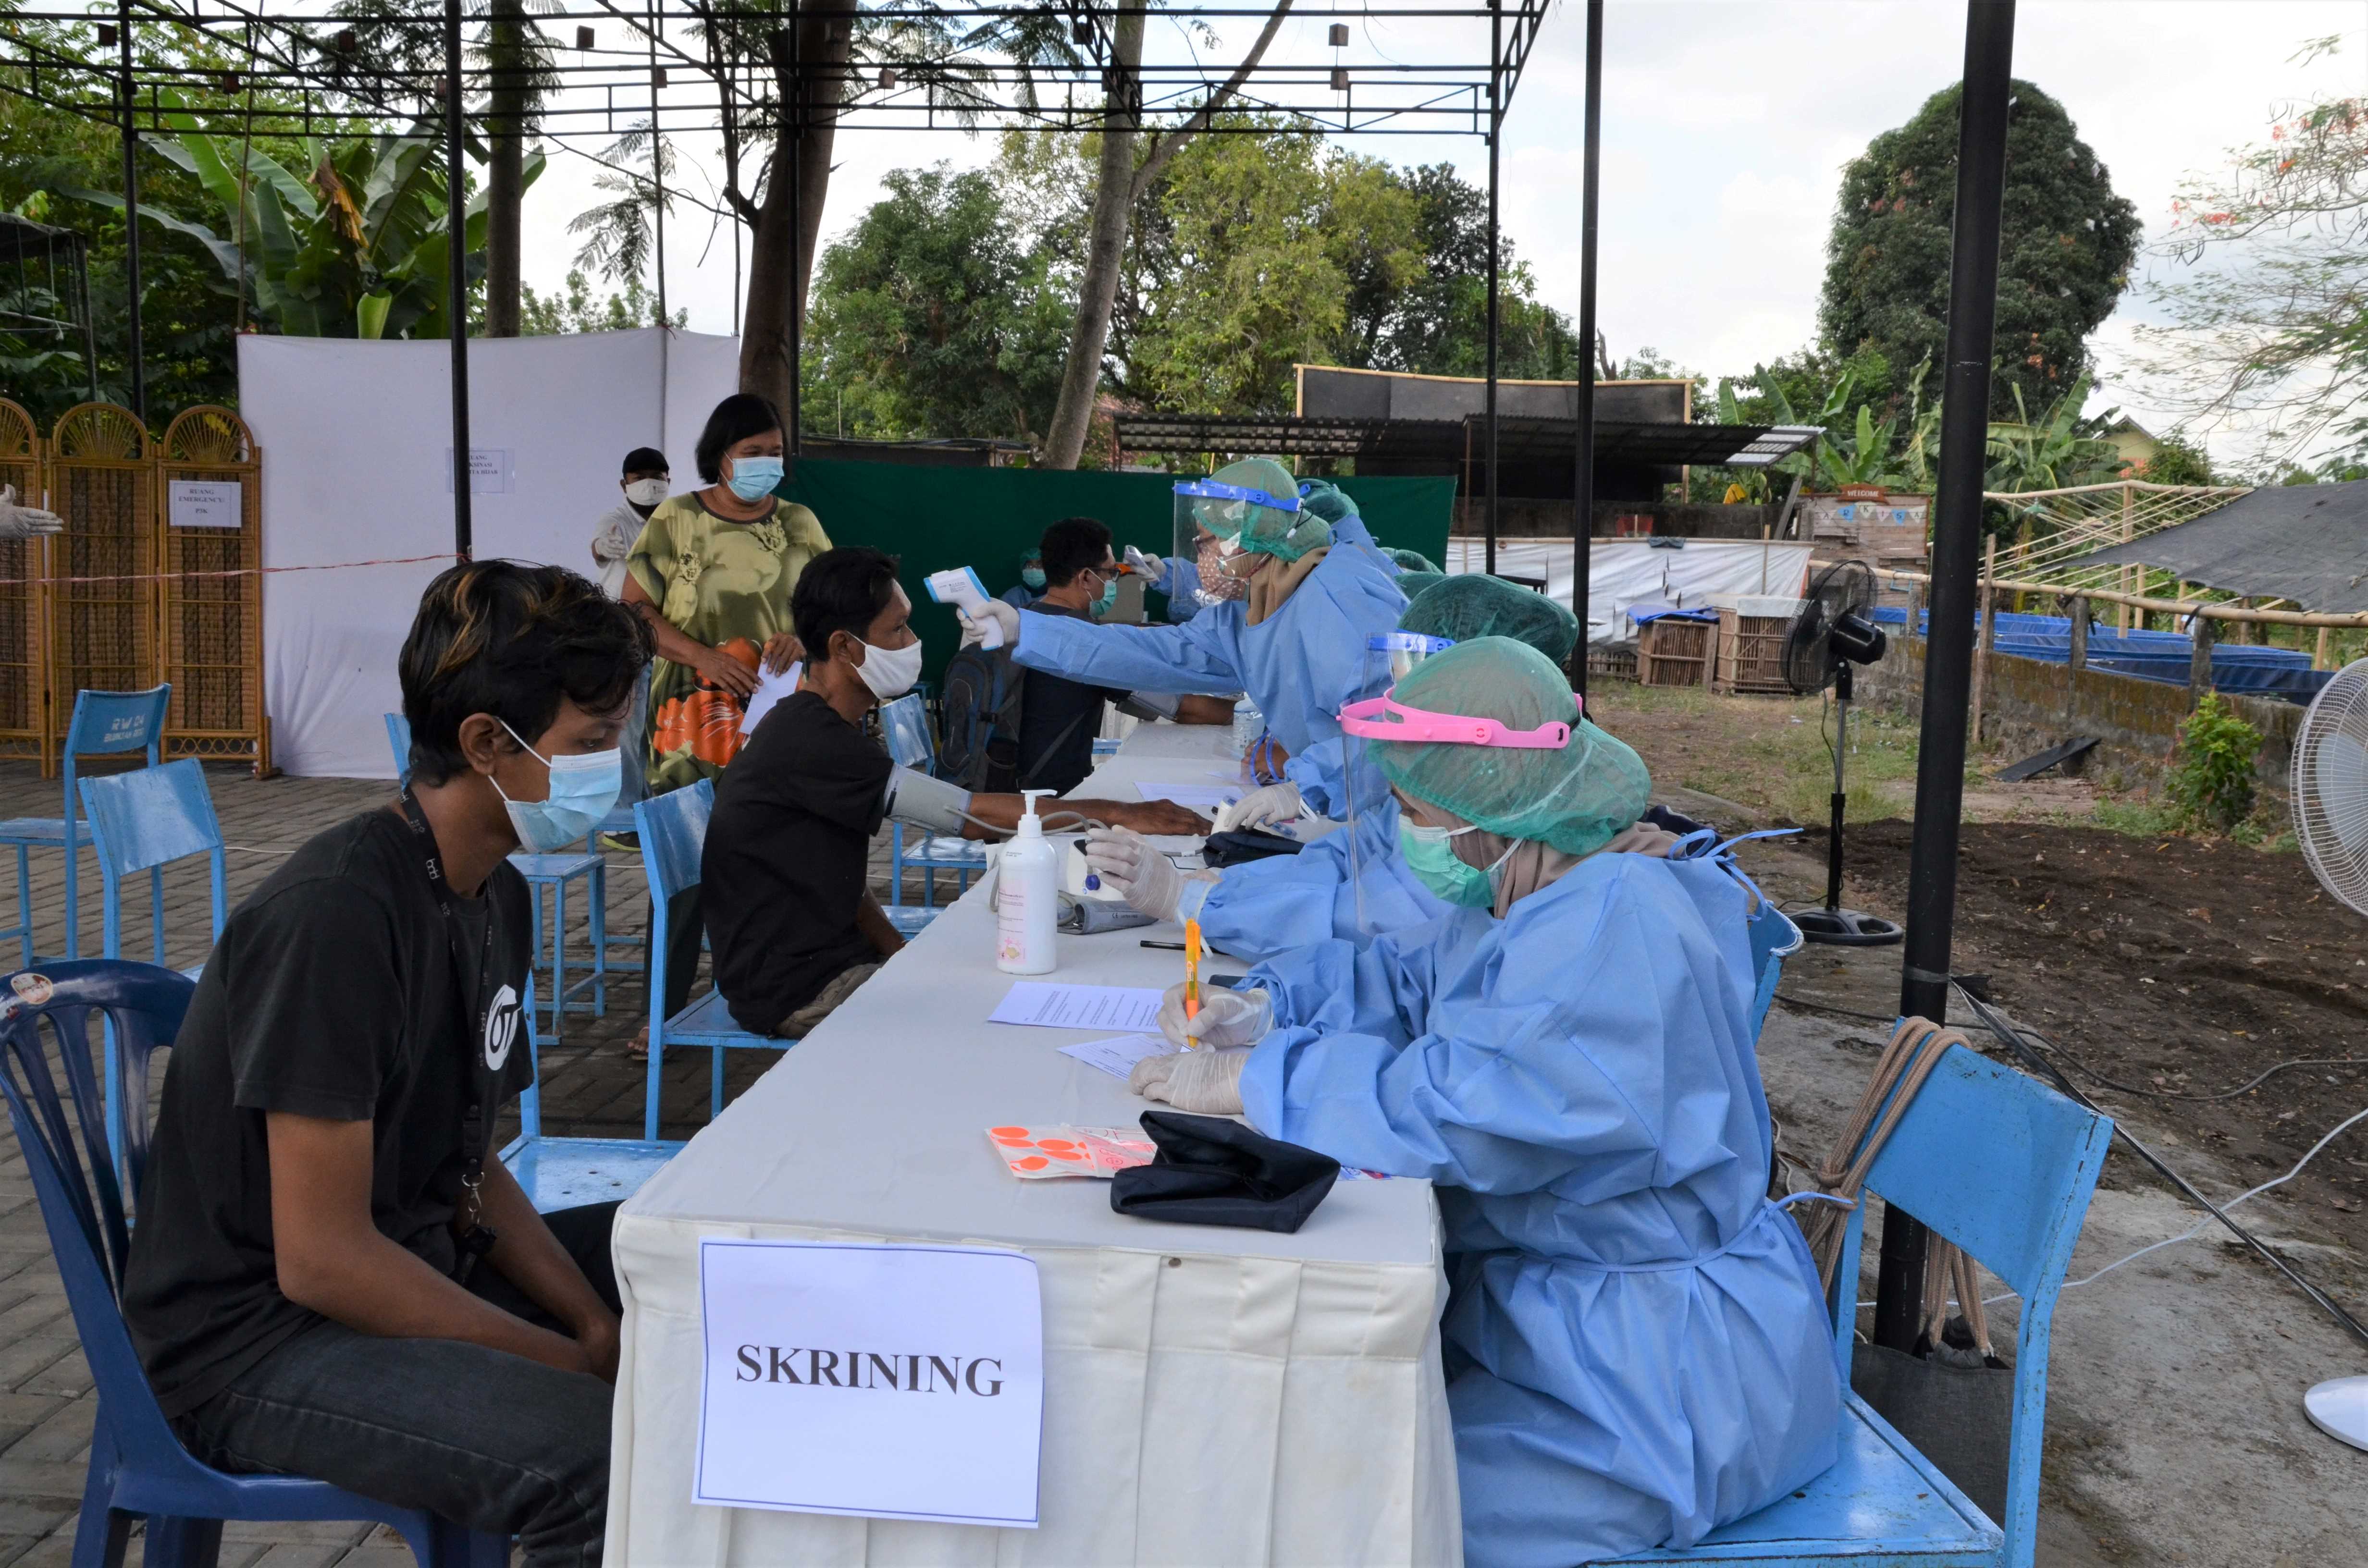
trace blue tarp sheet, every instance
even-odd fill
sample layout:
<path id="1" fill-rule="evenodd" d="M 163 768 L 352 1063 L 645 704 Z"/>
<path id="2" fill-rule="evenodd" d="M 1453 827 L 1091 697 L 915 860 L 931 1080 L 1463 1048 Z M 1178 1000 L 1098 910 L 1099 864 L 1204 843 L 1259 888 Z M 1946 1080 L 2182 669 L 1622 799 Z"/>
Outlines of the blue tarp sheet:
<path id="1" fill-rule="evenodd" d="M 2311 656 L 2296 649 L 2215 643 L 2212 651 L 2213 682 L 2215 689 L 2307 704 L 2333 673 L 2311 669 Z M 2179 686 L 2189 684 L 2193 642 L 2184 634 L 2151 631 L 2123 633 L 2092 623 L 2088 639 L 2089 666 Z M 2070 623 L 2067 618 L 2000 611 L 1998 615 L 1994 644 L 1996 652 L 2057 664 L 2069 662 Z M 1907 610 L 1900 607 L 1879 607 L 1869 612 L 1875 622 L 1905 627 Z"/>

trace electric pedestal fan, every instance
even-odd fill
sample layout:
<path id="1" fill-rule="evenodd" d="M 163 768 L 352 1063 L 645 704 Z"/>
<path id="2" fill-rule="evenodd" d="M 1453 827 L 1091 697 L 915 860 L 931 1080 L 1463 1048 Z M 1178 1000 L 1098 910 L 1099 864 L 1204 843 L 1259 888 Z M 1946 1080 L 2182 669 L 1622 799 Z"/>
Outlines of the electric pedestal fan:
<path id="1" fill-rule="evenodd" d="M 1850 561 L 1828 566 L 1817 575 L 1784 638 L 1782 658 L 1784 678 L 1795 693 L 1805 695 L 1833 687 L 1837 713 L 1826 899 L 1824 907 L 1788 912 L 1807 941 L 1847 946 L 1880 946 L 1901 941 L 1904 930 L 1898 924 L 1841 906 L 1848 716 L 1852 699 L 1852 666 L 1879 661 L 1887 646 L 1884 633 L 1865 617 L 1877 597 L 1874 574 L 1864 562 Z"/>
<path id="2" fill-rule="evenodd" d="M 2361 660 L 2338 672 L 2313 701 L 2294 745 L 2291 781 L 2293 824 L 2305 862 L 2328 894 L 2357 914 L 2368 915 L 2368 660 Z M 2368 1449 L 2368 1376 L 2353 1376 L 2318 1383 L 2305 1394 L 2305 1410 L 2314 1426 L 2353 1447 Z"/>

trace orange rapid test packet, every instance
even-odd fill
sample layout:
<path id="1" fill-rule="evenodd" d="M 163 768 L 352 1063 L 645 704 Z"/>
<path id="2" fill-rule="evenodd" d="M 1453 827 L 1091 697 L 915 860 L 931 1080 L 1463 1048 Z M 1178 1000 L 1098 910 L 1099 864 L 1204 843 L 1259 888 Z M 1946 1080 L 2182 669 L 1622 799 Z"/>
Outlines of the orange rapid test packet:
<path id="1" fill-rule="evenodd" d="M 1079 1127 L 1062 1125 L 1044 1128 L 1008 1125 L 987 1129 L 989 1142 L 1013 1176 L 1028 1179 L 1064 1176 L 1110 1177 L 1119 1170 L 1152 1163 L 1156 1150 L 1152 1142 L 1136 1129 Z"/>

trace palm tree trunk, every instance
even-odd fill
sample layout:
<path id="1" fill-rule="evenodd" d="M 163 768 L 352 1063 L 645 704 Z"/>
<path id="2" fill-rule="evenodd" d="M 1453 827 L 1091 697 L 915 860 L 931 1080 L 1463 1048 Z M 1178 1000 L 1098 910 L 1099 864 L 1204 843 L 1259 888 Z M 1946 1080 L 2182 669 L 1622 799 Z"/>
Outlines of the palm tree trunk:
<path id="1" fill-rule="evenodd" d="M 521 223 L 524 139 L 533 95 L 524 73 L 528 61 L 524 37 L 523 0 L 491 0 L 487 45 L 490 82 L 486 133 L 490 150 L 487 180 L 486 336 L 513 337 L 520 334 Z"/>
<path id="2" fill-rule="evenodd" d="M 778 101 L 783 108 L 752 238 L 740 370 L 741 390 L 764 395 L 785 414 L 791 403 L 790 328 L 793 303 L 803 320 L 822 217 L 825 208 L 837 109 L 846 95 L 855 12 L 849 0 L 823 0 L 799 17 L 795 71 L 788 34 L 779 30 L 768 40 Z M 803 81 L 803 116 L 793 113 L 793 93 Z M 791 158 L 797 158 L 797 180 L 789 178 Z M 802 138 L 795 133 L 800 117 L 807 127 Z M 799 211 L 791 211 L 792 186 Z"/>

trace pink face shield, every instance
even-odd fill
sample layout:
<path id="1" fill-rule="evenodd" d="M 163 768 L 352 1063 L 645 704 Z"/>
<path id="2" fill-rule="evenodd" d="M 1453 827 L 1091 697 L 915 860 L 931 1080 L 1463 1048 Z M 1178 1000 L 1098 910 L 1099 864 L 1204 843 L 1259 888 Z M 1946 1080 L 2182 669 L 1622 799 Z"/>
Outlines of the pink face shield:
<path id="1" fill-rule="evenodd" d="M 1510 730 L 1494 719 L 1433 711 L 1408 707 L 1385 695 L 1345 705 L 1338 714 L 1343 733 L 1364 738 L 1406 743 L 1440 743 L 1520 749 L 1559 749 L 1569 744 L 1571 724 L 1556 721 L 1528 731 Z"/>

